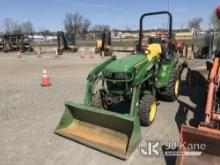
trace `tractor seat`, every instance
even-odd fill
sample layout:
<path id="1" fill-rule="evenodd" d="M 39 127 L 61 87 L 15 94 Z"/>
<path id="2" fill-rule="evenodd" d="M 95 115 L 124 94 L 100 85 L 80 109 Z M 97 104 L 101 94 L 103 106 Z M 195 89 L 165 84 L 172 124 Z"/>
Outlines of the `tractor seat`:
<path id="1" fill-rule="evenodd" d="M 159 60 L 162 52 L 161 46 L 162 45 L 158 44 L 153 43 L 155 44 L 150 44 L 147 48 L 147 50 L 145 50 L 145 54 L 147 55 L 147 58 L 150 62 L 153 58 L 154 57 L 158 57 Z"/>

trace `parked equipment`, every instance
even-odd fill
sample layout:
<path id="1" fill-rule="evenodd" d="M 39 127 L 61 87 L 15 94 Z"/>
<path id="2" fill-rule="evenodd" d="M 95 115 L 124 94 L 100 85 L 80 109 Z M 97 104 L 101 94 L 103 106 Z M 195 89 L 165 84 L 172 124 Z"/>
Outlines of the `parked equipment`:
<path id="1" fill-rule="evenodd" d="M 185 45 L 185 42 L 182 40 L 176 40 L 175 45 L 177 53 L 180 57 L 183 57 L 183 53 Z"/>
<path id="2" fill-rule="evenodd" d="M 3 36 L 4 44 L 4 52 L 6 53 L 10 51 L 18 51 L 19 49 L 19 35 L 5 35 Z"/>
<path id="3" fill-rule="evenodd" d="M 27 50 L 29 51 L 33 51 L 33 49 L 30 44 L 30 38 L 29 40 L 28 36 L 20 35 L 21 34 L 17 35 L 4 35 L 2 36 L 3 46 L 3 51 L 6 53 L 12 51 L 21 51 L 23 52 Z"/>
<path id="4" fill-rule="evenodd" d="M 104 53 L 105 56 L 109 56 L 112 55 L 113 51 L 112 53 L 111 46 L 111 32 L 107 30 L 103 30 L 103 32 L 101 34 L 101 40 L 96 40 L 96 47 L 95 52 L 98 53 Z"/>
<path id="5" fill-rule="evenodd" d="M 0 37 L 0 50 L 3 51 L 4 47 L 4 42 L 2 37 Z"/>
<path id="6" fill-rule="evenodd" d="M 198 157 L 193 157 L 185 156 L 187 157 L 182 156 L 177 158 L 177 164 L 187 164 L 187 162 L 197 162 L 201 161 L 205 164 L 214 164 L 220 161 L 220 72 L 219 68 L 220 64 L 220 58 L 217 56 L 214 60 L 213 66 L 210 74 L 209 81 L 209 87 L 206 105 L 205 112 L 205 121 L 201 122 L 198 128 L 196 128 L 189 126 L 182 126 L 181 130 L 180 139 L 180 143 L 183 144 L 179 149 L 181 151 L 188 151 L 186 146 L 189 144 L 205 144 L 206 148 L 202 151 L 202 155 Z"/>
<path id="7" fill-rule="evenodd" d="M 190 164 L 188 163 L 194 164 L 192 163 L 197 164 L 202 161 L 202 164 L 219 164 L 220 160 L 220 68 L 219 70 L 220 64 L 220 58 L 219 56 L 214 59 L 214 60 L 212 68 L 210 73 L 209 80 L 209 85 L 207 98 L 206 102 L 205 115 L 204 121 L 201 122 L 198 128 L 196 128 L 192 127 L 183 125 L 181 129 L 180 140 L 180 144 L 184 144 L 178 149 L 184 153 L 188 151 L 186 146 L 189 144 L 205 144 L 205 150 L 201 150 L 202 154 L 203 155 L 195 157 L 191 156 L 184 156 L 184 155 L 177 158 L 176 163 L 177 164 Z M 220 5 L 217 10 L 217 16 L 219 15 L 220 18 Z"/>
<path id="8" fill-rule="evenodd" d="M 20 38 L 20 47 L 21 45 L 20 49 L 24 52 L 27 51 L 32 52 L 33 50 L 33 49 L 30 43 L 30 38 L 28 36 L 24 35 L 23 34 Z"/>
<path id="9" fill-rule="evenodd" d="M 64 34 L 64 32 L 60 31 L 58 31 L 57 34 L 58 47 L 57 50 L 58 55 L 62 55 L 64 51 L 66 51 L 73 52 L 73 53 L 77 52 L 78 48 L 76 46 L 75 39 L 75 35 L 72 33 L 68 33 Z"/>
<path id="10" fill-rule="evenodd" d="M 55 132 L 60 135 L 69 138 L 120 158 L 127 159 L 129 156 L 135 149 L 141 138 L 140 125 L 147 126 L 151 124 L 155 118 L 157 110 L 157 105 L 156 94 L 160 95 L 164 100 L 171 101 L 175 101 L 178 96 L 180 87 L 180 78 L 183 67 L 183 64 L 178 63 L 178 59 L 173 53 L 171 44 L 172 28 L 172 15 L 167 11 L 148 13 L 141 16 L 140 22 L 139 43 L 137 49 L 137 53 L 118 59 L 114 55 L 93 69 L 87 77 L 87 85 L 84 102 L 83 104 L 78 104 L 71 102 L 65 102 L 65 111 L 61 120 Z M 151 43 L 145 50 L 141 45 L 143 37 L 143 19 L 147 16 L 156 15 L 167 14 L 169 17 L 169 36 L 167 40 L 167 47 L 162 49 L 161 44 L 155 43 Z"/>

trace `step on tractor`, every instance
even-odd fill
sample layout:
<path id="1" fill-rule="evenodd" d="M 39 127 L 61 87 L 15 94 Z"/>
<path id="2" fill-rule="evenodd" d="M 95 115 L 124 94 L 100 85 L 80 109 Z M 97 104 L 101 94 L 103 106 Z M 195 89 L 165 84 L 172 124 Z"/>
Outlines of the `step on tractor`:
<path id="1" fill-rule="evenodd" d="M 173 53 L 172 36 L 172 15 L 165 10 L 160 12 L 156 12 L 143 14 L 140 19 L 140 23 L 139 40 L 136 53 L 117 59 L 116 56 L 111 56 L 105 61 L 94 68 L 89 74 L 87 78 L 87 85 L 83 104 L 77 104 L 71 101 L 65 103 L 65 111 L 58 126 L 55 131 L 55 133 L 86 145 L 122 159 L 127 159 L 136 148 L 141 139 L 141 134 L 140 125 L 145 126 L 151 125 L 155 119 L 158 104 L 157 99 L 158 97 L 168 101 L 175 101 L 179 94 L 181 78 L 181 73 L 185 64 L 178 61 L 178 57 Z M 150 43 L 147 47 L 142 47 L 143 35 L 143 21 L 145 17 L 153 15 L 162 15 L 166 14 L 169 18 L 169 30 L 166 45 L 162 45 L 159 41 Z"/>
<path id="2" fill-rule="evenodd" d="M 58 44 L 57 53 L 58 55 L 62 55 L 64 51 L 71 52 L 75 53 L 76 52 L 78 51 L 78 47 L 77 49 L 75 41 L 75 37 L 74 33 L 65 33 L 67 34 L 63 33 L 65 32 L 59 31 L 57 33 L 57 40 Z"/>

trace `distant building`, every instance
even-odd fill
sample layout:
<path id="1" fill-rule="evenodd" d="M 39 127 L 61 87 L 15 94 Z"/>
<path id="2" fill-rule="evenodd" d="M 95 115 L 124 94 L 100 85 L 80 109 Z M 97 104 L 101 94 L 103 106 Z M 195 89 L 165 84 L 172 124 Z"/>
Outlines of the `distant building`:
<path id="1" fill-rule="evenodd" d="M 36 35 L 32 35 L 34 36 L 30 36 L 28 37 L 32 38 L 33 42 L 38 42 L 49 41 L 53 41 L 57 40 L 57 36 L 50 36 Z"/>
<path id="2" fill-rule="evenodd" d="M 46 36 L 45 39 L 47 41 L 56 41 L 57 40 L 57 36 Z"/>
<path id="3" fill-rule="evenodd" d="M 183 31 L 185 32 L 178 31 L 180 32 L 175 32 L 175 37 L 177 40 L 180 39 L 189 40 L 193 38 L 193 32 L 189 31 Z"/>
<path id="4" fill-rule="evenodd" d="M 115 39 L 119 38 L 123 39 L 130 38 L 138 38 L 139 36 L 139 31 L 134 31 L 116 30 L 118 31 L 113 31 L 112 34 L 112 38 Z M 176 39 L 192 39 L 193 37 L 193 32 L 189 31 L 191 30 L 186 30 L 180 31 L 182 30 L 176 30 L 178 31 L 174 31 Z M 144 31 L 143 34 L 145 36 L 150 36 L 154 37 L 159 35 L 164 36 L 168 34 L 169 33 L 158 30 L 154 30 L 150 31 Z"/>
<path id="5" fill-rule="evenodd" d="M 35 35 L 31 36 L 31 37 L 34 42 L 40 42 L 45 40 L 44 37 L 45 36 L 39 35 Z"/>

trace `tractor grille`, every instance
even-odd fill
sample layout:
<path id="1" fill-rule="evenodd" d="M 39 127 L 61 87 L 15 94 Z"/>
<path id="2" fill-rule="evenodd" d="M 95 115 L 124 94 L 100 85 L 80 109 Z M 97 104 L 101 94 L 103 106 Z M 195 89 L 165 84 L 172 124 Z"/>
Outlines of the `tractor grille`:
<path id="1" fill-rule="evenodd" d="M 132 74 L 128 73 L 107 73 L 106 75 L 105 73 L 106 82 L 108 89 L 108 90 L 117 91 L 124 91 L 131 86 L 131 83 L 133 78 Z"/>
<path id="2" fill-rule="evenodd" d="M 126 83 L 124 82 L 118 82 L 114 83 L 109 81 L 107 81 L 107 86 L 109 90 L 125 90 L 126 88 Z"/>

